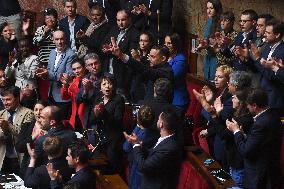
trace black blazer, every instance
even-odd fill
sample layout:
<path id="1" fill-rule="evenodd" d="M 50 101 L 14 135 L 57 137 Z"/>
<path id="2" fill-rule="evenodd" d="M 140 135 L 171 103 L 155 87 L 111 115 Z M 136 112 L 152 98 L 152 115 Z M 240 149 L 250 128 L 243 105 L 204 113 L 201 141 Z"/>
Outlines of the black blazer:
<path id="1" fill-rule="evenodd" d="M 240 132 L 236 132 L 234 137 L 236 145 L 239 151 L 244 158 L 245 174 L 245 186 L 250 189 L 275 189 L 277 185 L 279 180 L 280 160 L 280 149 L 282 133 L 282 125 L 277 111 L 272 109 L 268 109 L 257 117 L 245 139 L 244 135 Z"/>
<path id="2" fill-rule="evenodd" d="M 141 189 L 172 189 L 176 188 L 177 183 L 179 175 L 181 159 L 181 150 L 175 140 L 175 136 L 171 136 L 160 143 L 154 148 L 150 150 L 147 154 L 140 146 L 134 147 L 133 152 L 135 161 L 137 162 L 138 168 L 142 173 Z"/>
<path id="3" fill-rule="evenodd" d="M 47 171 L 46 165 L 40 165 L 42 166 L 36 168 L 32 167 L 28 167 L 24 178 L 24 185 L 29 188 L 48 189 L 50 189 L 50 179 L 49 175 Z M 48 163 L 52 163 L 55 169 L 59 171 L 62 176 L 62 182 L 65 183 L 71 178 L 72 171 L 69 167 L 64 155 L 62 157 L 49 160 Z"/>
<path id="4" fill-rule="evenodd" d="M 260 82 L 262 89 L 266 91 L 268 95 L 269 105 L 269 107 L 275 108 L 284 109 L 284 88 L 283 81 L 281 81 L 271 69 L 263 67 L 260 63 L 260 59 L 259 59 L 254 62 L 254 65 L 258 71 L 261 75 L 261 80 Z M 272 55 L 273 58 L 281 59 L 284 60 L 284 42 L 281 42 L 276 48 Z M 261 53 L 261 57 L 265 59 L 267 59 L 268 55 L 270 51 L 270 46 L 266 45 Z"/>
<path id="5" fill-rule="evenodd" d="M 75 22 L 75 26 L 74 30 L 75 40 L 76 38 L 76 34 L 80 29 L 84 31 L 86 30 L 90 23 L 87 17 L 79 15 L 76 15 Z M 58 25 L 60 30 L 64 31 L 66 39 L 67 39 L 67 45 L 69 48 L 71 44 L 70 39 L 70 33 L 69 26 L 68 17 L 64 17 L 63 19 L 59 20 L 59 24 Z M 77 41 L 76 39 L 76 43 L 77 45 Z"/>
<path id="6" fill-rule="evenodd" d="M 117 58 L 112 55 L 108 55 L 106 58 L 105 62 L 102 66 L 102 68 L 104 72 L 109 72 L 109 63 L 111 58 L 113 58 L 113 65 L 112 63 L 113 68 L 114 76 L 117 82 L 117 87 L 123 89 L 129 90 L 130 86 L 131 77 L 132 73 L 131 69 L 130 69 Z M 126 33 L 122 38 L 118 44 L 119 48 L 121 49 L 123 53 L 130 55 L 131 48 L 132 49 L 137 49 L 138 45 L 139 37 L 139 31 L 137 30 L 132 26 L 130 26 Z M 120 32 L 119 28 L 116 26 L 114 26 L 107 35 L 103 44 L 107 43 L 108 45 L 111 41 L 111 37 L 117 38 Z"/>
<path id="7" fill-rule="evenodd" d="M 67 153 L 67 148 L 72 142 L 76 141 L 77 138 L 75 133 L 73 130 L 64 128 L 64 126 L 62 125 L 58 125 L 54 128 L 51 128 L 46 135 L 39 137 L 35 142 L 35 153 L 37 157 L 38 161 L 37 160 L 37 165 L 41 165 L 45 164 L 47 160 L 47 156 L 45 154 L 43 150 L 43 143 L 47 136 L 58 136 L 61 140 L 63 147 L 63 155 L 66 155 Z"/>

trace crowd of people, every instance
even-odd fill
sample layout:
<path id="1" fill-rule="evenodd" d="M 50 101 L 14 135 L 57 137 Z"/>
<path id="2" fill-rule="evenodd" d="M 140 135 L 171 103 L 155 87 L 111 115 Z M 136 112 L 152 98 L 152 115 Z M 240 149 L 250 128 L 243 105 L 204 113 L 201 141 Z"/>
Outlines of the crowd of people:
<path id="1" fill-rule="evenodd" d="M 234 31 L 235 16 L 232 11 L 223 12 L 220 0 L 207 0 L 207 18 L 204 36 L 199 42 L 195 52 L 206 51 L 204 62 L 204 78 L 208 84 L 199 91 L 193 90 L 194 96 L 189 97 L 186 85 L 186 76 L 188 69 L 186 56 L 183 52 L 182 38 L 171 27 L 172 0 L 89 0 L 89 17 L 77 14 L 77 0 L 63 0 L 65 15 L 60 21 L 55 7 L 45 8 L 43 24 L 34 31 L 34 18 L 29 14 L 19 14 L 21 9 L 17 0 L 7 3 L 0 1 L 0 91 L 1 97 L 0 110 L 0 169 L 2 174 L 15 173 L 22 177 L 27 188 L 96 188 L 96 177 L 88 160 L 99 154 L 105 154 L 108 161 L 107 173 L 125 175 L 125 159 L 129 162 L 130 170 L 128 185 L 130 189 L 140 189 L 153 188 L 174 189 L 177 184 L 183 155 L 184 137 L 184 125 L 183 120 L 190 103 L 189 98 L 196 98 L 202 106 L 201 115 L 204 121 L 200 135 L 207 138 L 211 154 L 231 176 L 238 188 L 259 189 L 280 189 L 280 148 L 283 129 L 280 119 L 284 114 L 284 44 L 282 40 L 284 33 L 284 23 L 269 14 L 258 15 L 253 9 L 244 10 L 239 18 L 241 32 Z M 137 104 L 139 110 L 133 115 L 135 124 L 128 128 L 125 122 L 126 104 Z"/>

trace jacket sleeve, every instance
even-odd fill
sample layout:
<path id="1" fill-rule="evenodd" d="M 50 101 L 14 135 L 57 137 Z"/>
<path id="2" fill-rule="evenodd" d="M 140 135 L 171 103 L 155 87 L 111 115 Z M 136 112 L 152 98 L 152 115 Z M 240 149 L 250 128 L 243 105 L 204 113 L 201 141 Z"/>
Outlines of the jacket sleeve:
<path id="1" fill-rule="evenodd" d="M 32 188 L 38 188 L 40 184 L 41 180 L 41 176 L 38 171 L 38 169 L 36 169 L 33 167 L 28 167 L 25 174 L 24 179 L 24 183 L 25 187 Z"/>

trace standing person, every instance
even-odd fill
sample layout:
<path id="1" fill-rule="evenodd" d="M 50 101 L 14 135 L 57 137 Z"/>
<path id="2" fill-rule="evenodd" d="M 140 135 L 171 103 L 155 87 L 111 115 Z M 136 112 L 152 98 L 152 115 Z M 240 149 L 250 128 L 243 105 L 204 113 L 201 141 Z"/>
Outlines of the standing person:
<path id="1" fill-rule="evenodd" d="M 214 78 L 217 66 L 217 62 L 216 55 L 210 44 L 212 42 L 212 38 L 210 37 L 214 36 L 216 31 L 218 30 L 220 17 L 222 12 L 222 5 L 220 1 L 218 0 L 210 0 L 208 1 L 207 2 L 207 17 L 204 34 L 204 40 L 202 41 L 201 42 L 197 48 L 197 50 L 206 49 L 207 49 L 207 53 L 204 59 L 204 79 L 212 81 Z"/>
<path id="2" fill-rule="evenodd" d="M 41 65 L 46 66 L 47 66 L 48 62 L 49 55 L 52 49 L 55 49 L 56 47 L 53 40 L 53 34 L 56 29 L 57 29 L 58 25 L 58 14 L 56 10 L 52 8 L 48 8 L 44 10 L 44 25 L 38 27 L 33 38 L 33 44 L 37 46 L 39 49 L 38 55 Z"/>
<path id="3" fill-rule="evenodd" d="M 0 25 L 0 30 L 1 34 L 0 39 L 0 68 L 5 69 L 8 63 L 11 56 L 15 56 L 16 54 L 16 47 L 17 41 L 15 37 L 15 32 L 14 34 L 11 30 L 11 26 L 6 22 L 5 22 Z"/>
<path id="4" fill-rule="evenodd" d="M 77 4 L 76 0 L 64 0 L 64 10 L 66 15 L 67 16 L 60 20 L 59 21 L 59 29 L 63 31 L 64 31 L 67 40 L 66 42 L 67 46 L 71 48 L 72 50 L 76 52 L 78 50 L 76 46 L 77 44 L 77 39 L 76 35 L 79 33 L 81 33 L 85 32 L 90 23 L 87 17 L 77 14 Z"/>
<path id="5" fill-rule="evenodd" d="M 164 110 L 160 115 L 157 123 L 157 127 L 160 132 L 160 137 L 158 141 L 153 148 L 146 152 L 142 145 L 141 147 L 141 142 L 135 134 L 131 135 L 124 134 L 127 141 L 133 145 L 134 159 L 137 162 L 138 168 L 142 173 L 141 189 L 157 189 L 155 188 L 171 189 L 176 188 L 179 173 L 180 169 L 181 157 L 181 149 L 178 144 L 176 140 L 176 131 L 179 119 L 175 112 L 171 110 Z"/>
<path id="6" fill-rule="evenodd" d="M 11 23 L 14 34 L 15 32 L 18 39 L 19 38 L 21 33 L 21 21 L 20 16 L 21 8 L 18 0 L 14 0 L 8 1 L 4 0 L 0 0 L 0 25 L 5 22 Z"/>
<path id="7" fill-rule="evenodd" d="M 63 115 L 65 119 L 69 119 L 69 112 L 71 108 L 71 104 L 70 100 L 64 100 L 62 99 L 60 94 L 61 86 L 60 77 L 61 77 L 63 73 L 65 73 L 69 75 L 72 75 L 72 71 L 71 64 L 75 58 L 76 56 L 73 50 L 66 46 L 65 40 L 65 35 L 63 31 L 58 30 L 53 33 L 53 39 L 56 46 L 56 48 L 52 50 L 49 56 L 49 60 L 47 68 L 38 68 L 37 71 L 36 75 L 40 78 L 44 79 L 48 79 L 50 82 L 49 92 L 48 97 L 49 103 L 58 106 L 62 109 L 64 110 L 64 115 Z"/>
<path id="8" fill-rule="evenodd" d="M 84 189 L 96 189 L 96 176 L 94 172 L 91 168 L 88 163 L 90 155 L 87 146 L 82 142 L 73 142 L 68 148 L 68 152 L 66 158 L 68 165 L 72 168 L 74 168 L 76 172 L 74 176 L 65 184 L 66 186 L 73 185 L 77 186 L 77 188 Z M 49 163 L 47 166 L 48 173 L 50 177 L 51 181 L 50 180 L 51 189 L 62 189 L 64 185 L 59 177 L 63 177 L 62 176 L 59 171 L 57 171 L 55 166 L 53 163 Z"/>
<path id="9" fill-rule="evenodd" d="M 43 149 L 46 154 L 47 154 L 48 158 L 48 164 L 52 164 L 57 171 L 60 172 L 62 183 L 66 183 L 71 177 L 71 173 L 72 173 L 65 158 L 65 154 L 63 154 L 63 150 L 62 143 L 60 138 L 56 136 L 49 136 L 44 140 L 43 145 Z M 32 149 L 30 144 L 29 143 L 25 146 L 27 146 L 27 150 L 30 156 L 30 159 L 29 163 L 24 179 L 24 184 L 26 187 L 42 189 L 49 189 L 51 188 L 50 184 L 51 180 L 48 173 L 48 168 L 46 165 L 42 165 L 38 167 L 35 167 L 37 159 L 34 149 Z"/>
<path id="10" fill-rule="evenodd" d="M 188 69 L 188 68 L 185 55 L 181 52 L 182 50 L 182 46 L 180 37 L 177 33 L 173 33 L 171 34 L 167 34 L 165 38 L 165 46 L 167 46 L 169 50 L 170 54 L 168 61 L 168 62 L 171 67 L 173 71 L 174 76 L 173 93 L 174 91 L 172 104 L 176 106 L 181 113 L 180 114 L 180 115 L 184 115 L 188 107 L 188 94 L 186 86 L 186 76 Z"/>
<path id="11" fill-rule="evenodd" d="M 19 134 L 22 129 L 26 129 L 22 126 L 26 123 L 34 120 L 34 116 L 32 110 L 21 106 L 20 103 L 20 88 L 12 86 L 1 92 L 2 99 L 4 106 L 4 110 L 0 111 L 0 133 L 2 133 L 1 140 L 1 148 L 3 147 L 7 149 L 3 152 L 5 153 L 0 154 L 0 167 L 2 167 L 1 172 L 6 173 L 13 173 L 18 174 L 20 168 L 19 161 L 20 163 L 19 155 L 15 148 L 15 145 L 18 141 Z"/>
<path id="12" fill-rule="evenodd" d="M 6 77 L 10 79 L 11 80 L 16 80 L 15 82 L 15 86 L 19 87 L 21 90 L 21 103 L 25 106 L 31 109 L 33 108 L 34 104 L 37 100 L 38 99 L 37 92 L 38 85 L 37 84 L 36 76 L 35 76 L 38 65 L 39 65 L 38 58 L 36 55 L 31 54 L 30 49 L 31 49 L 31 45 L 29 39 L 25 38 L 18 40 L 18 53 L 14 60 L 10 60 L 5 70 Z"/>
<path id="13" fill-rule="evenodd" d="M 76 100 L 78 94 L 80 90 L 80 85 L 82 85 L 82 79 L 85 75 L 85 66 L 83 62 L 79 60 L 74 60 L 71 65 L 73 72 L 74 76 L 75 76 L 70 84 L 70 79 L 72 79 L 68 74 L 63 73 L 62 77 L 60 78 L 62 85 L 61 92 L 61 96 L 63 100 L 66 100 L 71 99 L 72 107 L 71 118 L 70 116 L 69 122 L 75 131 L 81 132 L 81 134 L 84 127 L 84 118 L 85 104 L 83 103 L 78 103 Z"/>
<path id="14" fill-rule="evenodd" d="M 47 106 L 47 102 L 43 101 L 37 101 L 33 109 L 35 120 L 31 122 L 26 123 L 22 126 L 26 129 L 21 129 L 21 130 L 19 134 L 18 141 L 15 145 L 16 150 L 20 153 L 24 154 L 21 164 L 20 169 L 20 177 L 24 178 L 25 172 L 28 166 L 29 160 L 29 155 L 27 149 L 27 143 L 30 143 L 33 147 L 34 142 L 41 136 L 47 133 L 45 131 L 41 129 L 40 118 L 40 114 L 43 109 Z"/>
<path id="15" fill-rule="evenodd" d="M 247 100 L 249 110 L 254 116 L 254 122 L 250 129 L 248 134 L 245 136 L 241 130 L 239 124 L 233 119 L 232 121 L 226 120 L 227 127 L 234 135 L 234 139 L 238 150 L 244 159 L 245 177 L 245 187 L 249 189 L 273 189 L 279 187 L 280 163 L 280 150 L 282 131 L 282 126 L 278 112 L 268 106 L 268 96 L 263 90 L 258 89 L 250 91 Z"/>

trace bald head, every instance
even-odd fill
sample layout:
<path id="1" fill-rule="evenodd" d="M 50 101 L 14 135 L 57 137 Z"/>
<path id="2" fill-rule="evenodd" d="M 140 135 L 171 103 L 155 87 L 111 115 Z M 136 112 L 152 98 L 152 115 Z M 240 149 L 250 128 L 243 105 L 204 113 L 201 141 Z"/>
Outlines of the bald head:
<path id="1" fill-rule="evenodd" d="M 56 47 L 58 51 L 60 51 L 64 50 L 65 46 L 65 35 L 63 31 L 59 30 L 58 30 L 54 32 L 53 35 L 53 39 Z"/>
<path id="2" fill-rule="evenodd" d="M 59 108 L 56 106 L 46 106 L 41 112 L 40 117 L 40 121 L 43 130 L 48 130 L 52 127 L 54 127 L 58 124 L 60 124 L 62 120 L 62 116 L 60 108 Z"/>

